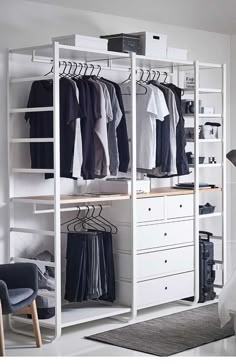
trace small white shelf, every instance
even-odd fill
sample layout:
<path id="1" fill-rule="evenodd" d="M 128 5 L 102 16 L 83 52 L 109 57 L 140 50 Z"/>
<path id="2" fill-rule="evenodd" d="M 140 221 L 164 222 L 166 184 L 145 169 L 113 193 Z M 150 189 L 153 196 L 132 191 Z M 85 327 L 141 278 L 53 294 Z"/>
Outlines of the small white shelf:
<path id="1" fill-rule="evenodd" d="M 16 108 L 10 109 L 9 113 L 19 113 L 40 112 L 45 112 L 54 111 L 54 107 L 53 106 L 51 107 L 42 107 L 26 108 Z"/>
<path id="2" fill-rule="evenodd" d="M 22 168 L 13 168 L 12 171 L 14 173 L 21 173 L 25 174 L 23 173 L 34 174 L 38 174 L 51 173 L 53 174 L 54 173 L 54 169 L 36 169 L 24 168 L 26 169 Z"/>
<path id="3" fill-rule="evenodd" d="M 222 141 L 222 139 L 199 139 L 199 143 L 221 143 Z M 189 143 L 195 143 L 195 140 L 193 139 L 187 139 L 186 141 Z"/>
<path id="4" fill-rule="evenodd" d="M 68 304 L 62 307 L 62 313 L 61 320 L 62 318 L 62 323 L 61 327 L 63 328 L 84 323 L 124 314 L 128 313 L 132 310 L 130 308 L 115 304 L 111 305 L 101 302 L 95 302 L 90 301 L 82 303 Z M 51 318 L 44 320 L 39 320 L 40 326 L 53 329 L 55 326 L 55 316 Z M 14 320 L 23 323 L 32 324 L 32 320 L 22 317 L 17 316 L 13 316 Z"/>
<path id="5" fill-rule="evenodd" d="M 222 114 L 206 114 L 200 113 L 198 114 L 199 118 L 222 118 Z M 184 114 L 183 117 L 186 118 L 194 118 L 194 114 Z"/>
<path id="6" fill-rule="evenodd" d="M 199 88 L 199 93 L 202 94 L 218 94 L 222 93 L 222 89 L 210 88 Z M 192 94 L 194 94 L 194 89 L 184 89 L 184 92 Z"/>
<path id="7" fill-rule="evenodd" d="M 54 142 L 54 138 L 13 138 L 12 140 L 11 138 L 11 143 L 38 143 L 40 142 L 45 143 Z"/>
<path id="8" fill-rule="evenodd" d="M 198 164 L 198 167 L 201 168 L 217 168 L 222 167 L 222 164 L 220 163 L 213 163 L 215 164 L 211 163 L 213 164 L 209 163 L 201 163 L 203 164 Z M 190 168 L 194 168 L 196 167 L 192 164 L 190 164 L 189 166 Z"/>
<path id="9" fill-rule="evenodd" d="M 215 212 L 217 213 L 213 213 L 207 214 L 199 215 L 199 219 L 204 219 L 216 217 L 221 217 L 222 215 L 222 213 L 220 212 Z"/>

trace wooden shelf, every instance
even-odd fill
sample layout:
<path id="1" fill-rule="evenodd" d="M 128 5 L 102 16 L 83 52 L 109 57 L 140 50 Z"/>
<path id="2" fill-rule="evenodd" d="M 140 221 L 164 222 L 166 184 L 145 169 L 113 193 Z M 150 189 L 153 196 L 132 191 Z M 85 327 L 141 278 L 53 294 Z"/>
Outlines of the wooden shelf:
<path id="1" fill-rule="evenodd" d="M 109 195 L 105 194 L 101 194 L 95 197 L 93 193 L 91 196 L 85 195 L 87 196 L 73 195 L 61 195 L 61 205 L 80 204 L 95 202 L 105 202 L 116 201 L 127 200 L 131 199 L 131 196 L 127 194 L 113 194 Z M 167 196 L 193 194 L 195 191 L 188 189 L 161 188 L 156 188 L 149 193 L 137 194 L 137 199 L 143 198 L 147 198 Z M 12 200 L 15 202 L 34 204 L 49 205 L 54 205 L 54 195 L 49 195 L 47 196 L 29 196 L 13 198 Z M 221 191 L 221 188 L 208 188 L 204 189 L 200 189 L 200 192 L 208 192 Z"/>

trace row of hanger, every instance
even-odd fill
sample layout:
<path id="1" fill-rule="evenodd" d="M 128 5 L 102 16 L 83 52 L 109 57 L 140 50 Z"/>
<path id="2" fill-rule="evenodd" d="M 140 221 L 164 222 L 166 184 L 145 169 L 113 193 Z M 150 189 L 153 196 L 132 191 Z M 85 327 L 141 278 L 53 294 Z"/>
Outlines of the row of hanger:
<path id="1" fill-rule="evenodd" d="M 95 217 L 95 210 L 98 208 L 93 205 L 88 205 L 90 206 L 85 206 L 86 210 L 86 212 L 82 217 L 81 214 L 82 210 L 79 205 L 78 208 L 78 212 L 76 216 L 76 217 L 62 223 L 61 226 L 67 225 L 67 232 L 72 232 L 74 233 L 88 230 L 88 227 L 92 229 L 92 230 L 104 232 L 109 232 L 113 234 L 117 234 L 118 230 L 117 227 L 108 220 L 103 216 L 102 217 L 102 212 L 103 208 L 102 205 L 98 205 L 99 211 L 97 215 Z M 84 212 L 84 207 L 83 210 Z"/>
<path id="2" fill-rule="evenodd" d="M 145 95 L 147 92 L 147 88 L 145 85 L 152 81 L 159 81 L 161 74 L 158 70 L 150 69 L 151 70 L 147 69 L 145 70 L 140 68 L 140 78 L 138 79 L 136 79 L 136 83 L 144 89 L 144 91 L 145 92 L 137 93 L 137 95 Z M 168 72 L 164 72 L 162 73 L 165 77 L 163 83 L 165 84 L 168 76 Z M 128 78 L 121 83 L 126 83 L 131 81 L 131 73 L 130 73 Z M 144 78 L 144 74 L 147 73 L 147 76 L 145 80 Z M 150 75 L 153 73 L 153 76 Z M 136 69 L 136 73 L 137 75 L 137 71 Z M 127 95 L 125 94 L 124 94 L 122 95 Z M 130 95 L 129 93 L 128 95 Z"/>
<path id="3" fill-rule="evenodd" d="M 62 77 L 69 77 L 78 78 L 82 76 L 94 76 L 99 77 L 102 67 L 99 65 L 95 65 L 91 64 L 81 63 L 66 61 L 60 61 L 59 64 L 59 76 Z M 52 64 L 51 70 L 43 76 L 49 76 L 47 75 L 53 74 L 53 66 Z M 86 74 L 89 68 L 91 68 L 91 70 L 90 74 Z M 98 70 L 97 74 L 94 73 L 95 69 Z M 62 68 L 62 70 L 60 73 L 60 68 Z M 84 67 L 84 72 L 83 70 Z"/>
<path id="4" fill-rule="evenodd" d="M 80 63 L 68 61 L 59 61 L 59 76 L 62 77 L 74 78 L 75 79 L 84 76 L 88 77 L 99 78 L 100 73 L 103 68 L 99 65 L 90 64 L 84 63 Z M 152 81 L 158 81 L 163 74 L 165 77 L 162 83 L 165 84 L 168 76 L 167 72 L 161 72 L 157 70 L 153 69 L 145 69 L 140 68 L 140 77 L 135 82 L 143 88 L 144 92 L 138 93 L 136 94 L 141 95 L 145 95 L 147 92 L 147 88 L 145 85 Z M 128 78 L 121 83 L 126 83 L 131 81 L 131 71 Z M 47 76 L 53 73 L 53 64 L 51 70 L 44 75 Z M 91 69 L 90 73 L 87 73 L 90 67 Z M 147 78 L 144 77 L 145 73 L 147 73 Z M 99 70 L 96 73 L 95 70 Z M 138 72 L 136 69 L 136 75 Z M 62 69 L 60 73 L 61 67 Z"/>

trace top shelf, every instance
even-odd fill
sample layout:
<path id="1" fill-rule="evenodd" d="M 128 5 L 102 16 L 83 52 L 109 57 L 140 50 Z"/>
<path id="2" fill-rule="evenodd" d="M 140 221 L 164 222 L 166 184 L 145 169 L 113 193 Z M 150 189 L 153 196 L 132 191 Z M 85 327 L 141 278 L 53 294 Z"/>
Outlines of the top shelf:
<path id="1" fill-rule="evenodd" d="M 130 66 L 130 53 L 125 53 L 109 51 L 101 51 L 93 49 L 89 49 L 66 45 L 59 44 L 60 52 L 60 58 L 63 59 L 74 60 L 93 63 L 97 63 L 113 61 L 116 65 Z M 168 59 L 159 59 L 140 55 L 136 55 L 136 61 L 137 67 L 158 68 L 163 68 L 173 66 L 189 66 L 193 67 L 194 64 L 193 61 L 188 61 Z M 48 44 L 46 45 L 15 49 L 10 50 L 10 53 L 15 54 L 26 55 L 30 56 L 34 55 L 35 58 L 45 58 L 53 59 L 53 44 Z"/>

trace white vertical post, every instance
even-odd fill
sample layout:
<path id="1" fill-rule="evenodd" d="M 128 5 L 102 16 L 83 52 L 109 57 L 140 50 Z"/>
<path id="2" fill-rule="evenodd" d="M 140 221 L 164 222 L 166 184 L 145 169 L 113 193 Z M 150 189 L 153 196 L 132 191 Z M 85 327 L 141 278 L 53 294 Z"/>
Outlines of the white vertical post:
<path id="1" fill-rule="evenodd" d="M 132 171 L 132 177 L 131 200 L 131 216 L 132 230 L 131 235 L 132 245 L 131 243 L 132 249 L 132 320 L 136 317 L 137 313 L 136 302 L 136 163 L 136 147 L 137 149 L 136 142 L 136 54 L 132 52 L 130 53 L 131 61 L 131 94 L 132 116 L 132 136 L 131 134 L 132 141 L 131 145 Z"/>
<path id="2" fill-rule="evenodd" d="M 222 64 L 222 259 L 223 263 L 222 270 L 223 268 L 222 275 L 222 285 L 224 286 L 227 280 L 227 237 L 226 233 L 227 229 L 226 215 L 227 211 L 226 180 L 226 116 L 227 118 L 226 111 L 226 64 Z"/>
<path id="3" fill-rule="evenodd" d="M 10 229 L 14 223 L 14 203 L 10 201 L 14 196 L 14 175 L 12 172 L 12 143 L 11 145 L 12 119 L 13 115 L 10 114 L 10 106 L 11 108 L 10 101 L 10 73 L 11 69 L 10 65 L 11 59 L 11 55 L 10 50 L 8 50 L 7 69 L 7 73 L 6 71 L 7 77 L 7 137 L 8 159 L 8 207 L 7 205 L 8 211 L 8 234 L 7 251 L 5 255 L 5 261 L 10 263 L 10 259 L 14 254 L 14 241 L 11 235 Z"/>
<path id="4" fill-rule="evenodd" d="M 194 137 L 195 141 L 194 146 L 194 160 L 195 158 L 194 165 L 194 248 L 194 303 L 197 303 L 199 299 L 199 62 L 195 60 L 194 65 L 194 77 L 195 81 L 194 94 L 195 105 L 194 122 Z"/>
<path id="5" fill-rule="evenodd" d="M 53 68 L 54 72 L 53 77 L 53 105 L 54 109 L 53 114 L 53 130 L 54 142 L 53 147 L 54 159 L 54 233 L 55 231 L 54 242 L 55 268 L 56 290 L 55 294 L 56 300 L 56 305 L 55 328 L 56 338 L 59 338 L 61 334 L 61 238 L 60 215 L 60 90 L 59 67 L 59 42 L 54 42 L 53 49 Z"/>

